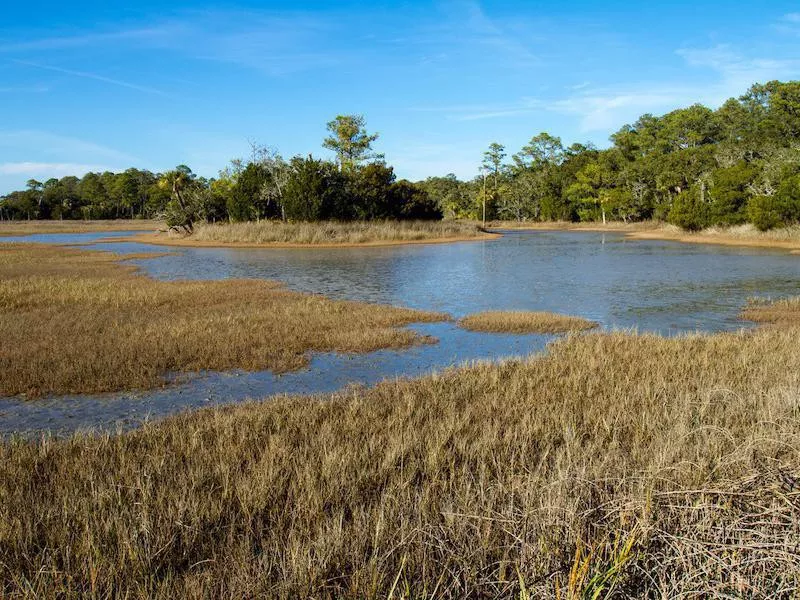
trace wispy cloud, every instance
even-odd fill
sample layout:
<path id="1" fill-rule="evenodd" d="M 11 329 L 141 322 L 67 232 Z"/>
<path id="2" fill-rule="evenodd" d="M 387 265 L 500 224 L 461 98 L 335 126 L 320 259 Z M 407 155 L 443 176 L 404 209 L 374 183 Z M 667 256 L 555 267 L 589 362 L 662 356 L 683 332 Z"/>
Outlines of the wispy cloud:
<path id="1" fill-rule="evenodd" d="M 158 27 L 123 29 L 108 32 L 88 33 L 49 37 L 12 42 L 0 43 L 0 53 L 11 53 L 59 50 L 95 46 L 109 46 L 134 43 L 145 44 L 163 43 L 173 32 L 171 27 Z"/>
<path id="2" fill-rule="evenodd" d="M 352 37 L 352 28 L 342 25 L 348 21 L 302 11 L 277 11 L 195 10 L 164 17 L 147 27 L 138 27 L 100 32 L 78 32 L 73 35 L 50 37 L 0 44 L 0 53 L 13 54 L 72 49 L 106 49 L 169 52 L 196 60 L 224 62 L 262 71 L 270 75 L 277 75 L 340 64 L 347 59 L 353 59 L 363 55 L 346 53 L 341 47 L 341 42 Z M 64 69 L 60 72 L 81 77 L 86 77 L 151 93 L 164 93 L 159 90 L 93 73 Z M 32 66 L 49 67 L 37 64 Z"/>
<path id="3" fill-rule="evenodd" d="M 113 168 L 105 165 L 74 163 L 68 163 L 30 162 L 26 161 L 24 162 L 12 162 L 0 163 L 0 174 L 5 175 L 20 175 L 44 177 L 61 177 L 69 175 L 81 176 L 88 172 L 113 170 Z"/>
<path id="4" fill-rule="evenodd" d="M 84 160 L 100 164 L 111 163 L 128 165 L 135 164 L 143 164 L 140 159 L 127 153 L 93 142 L 77 138 L 39 130 L 18 130 L 14 131 L 0 131 L 0 151 L 5 150 L 16 155 L 36 153 L 47 158 L 51 162 L 69 162 L 69 158 L 79 156 Z"/>
<path id="5" fill-rule="evenodd" d="M 789 79 L 800 75 L 800 59 L 783 59 L 744 57 L 724 44 L 708 48 L 684 48 L 677 51 L 689 67 L 711 70 L 716 76 L 699 83 L 688 83 L 639 82 L 625 85 L 598 87 L 585 83 L 569 87 L 571 93 L 561 97 L 524 97 L 512 102 L 501 102 L 492 104 L 427 107 L 412 109 L 427 112 L 432 111 L 444 113 L 449 120 L 464 121 L 510 118 L 551 112 L 578 118 L 578 130 L 585 133 L 610 130 L 647 112 L 664 112 L 698 102 L 711 106 L 718 106 L 728 98 L 740 96 L 753 83 L 777 79 Z"/>
<path id="6" fill-rule="evenodd" d="M 542 28 L 517 14 L 513 20 L 497 18 L 491 15 L 476 0 L 455 0 L 439 5 L 442 13 L 440 18 L 409 26 L 403 35 L 383 41 L 405 48 L 407 57 L 409 48 L 418 53 L 417 61 L 424 65 L 457 63 L 462 64 L 468 62 L 476 67 L 480 64 L 491 64 L 495 70 L 526 69 L 542 65 L 542 59 L 534 49 L 534 42 L 542 42 L 539 32 Z"/>
<path id="7" fill-rule="evenodd" d="M 111 78 L 98 74 L 84 71 L 80 71 L 69 69 L 23 60 L 12 60 L 17 64 L 68 75 L 76 77 L 89 79 L 146 93 L 169 97 L 167 93 L 151 87 L 144 86 L 121 80 Z"/>
<path id="8" fill-rule="evenodd" d="M 754 83 L 767 81 L 773 79 L 791 78 L 800 74 L 800 59 L 784 59 L 757 57 L 746 57 L 726 44 L 722 44 L 707 48 L 688 48 L 680 49 L 676 52 L 685 59 L 690 66 L 710 69 L 716 72 L 719 78 L 718 87 L 731 94 L 738 94 Z"/>
<path id="9" fill-rule="evenodd" d="M 784 15 L 778 22 L 773 25 L 773 28 L 780 33 L 792 35 L 800 35 L 800 12 L 792 12 Z"/>

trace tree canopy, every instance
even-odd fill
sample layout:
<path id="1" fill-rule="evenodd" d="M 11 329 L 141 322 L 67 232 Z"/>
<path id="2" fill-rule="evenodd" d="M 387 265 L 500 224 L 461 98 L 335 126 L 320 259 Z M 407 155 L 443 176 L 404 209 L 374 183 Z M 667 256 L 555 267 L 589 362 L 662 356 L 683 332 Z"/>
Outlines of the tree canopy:
<path id="1" fill-rule="evenodd" d="M 170 225 L 190 231 L 195 221 L 275 219 L 300 220 L 332 219 L 469 218 L 499 218 L 521 220 L 665 220 L 689 229 L 751 222 L 762 230 L 800 222 L 800 81 L 755 84 L 739 98 L 731 98 L 715 110 L 697 104 L 661 115 L 645 114 L 611 134 L 608 149 L 577 143 L 566 146 L 559 137 L 542 131 L 507 159 L 506 146 L 494 141 L 480 158 L 481 173 L 466 182 L 451 174 L 433 177 L 420 182 L 396 181 L 394 171 L 372 147 L 379 134 L 368 132 L 363 115 L 339 115 L 328 123 L 323 146 L 335 153 L 335 162 L 307 156 L 284 159 L 276 149 L 254 145 L 249 159 L 235 159 L 212 180 L 197 176 L 185 165 L 162 174 L 132 168 L 120 173 L 88 173 L 82 177 L 27 181 L 26 188 L 0 197 L 0 219 L 165 217 Z"/>

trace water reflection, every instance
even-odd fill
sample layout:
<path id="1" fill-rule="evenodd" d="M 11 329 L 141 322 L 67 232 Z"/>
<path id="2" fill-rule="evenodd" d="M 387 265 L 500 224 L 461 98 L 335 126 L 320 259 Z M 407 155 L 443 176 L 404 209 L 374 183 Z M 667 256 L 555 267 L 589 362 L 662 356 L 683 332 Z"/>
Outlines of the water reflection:
<path id="1" fill-rule="evenodd" d="M 285 282 L 290 288 L 336 298 L 378 302 L 446 312 L 457 317 L 480 310 L 495 309 L 549 310 L 591 318 L 606 328 L 632 328 L 669 335 L 696 330 L 715 331 L 741 328 L 736 314 L 750 295 L 783 296 L 799 293 L 800 258 L 778 251 L 657 241 L 631 241 L 618 234 L 579 232 L 514 232 L 494 241 L 352 249 L 245 249 L 169 248 L 170 255 L 136 262 L 151 276 L 165 280 L 182 279 L 268 278 Z M 13 399 L 0 400 L 0 433 L 49 429 L 68 431 L 91 426 L 125 427 L 188 408 L 283 393 L 309 393 L 336 390 L 349 383 L 371 384 L 387 377 L 416 375 L 472 359 L 490 359 L 539 351 L 548 339 L 542 336 L 493 335 L 465 332 L 448 323 L 414 327 L 439 338 L 440 344 L 401 351 L 384 351 L 358 356 L 325 354 L 315 356 L 308 370 L 277 377 L 269 373 L 206 374 L 163 389 L 145 393 L 49 399 L 26 403 Z M 159 251 L 152 246 L 126 242 L 102 242 L 104 238 L 123 237 L 131 232 L 37 235 L 13 240 L 53 243 L 92 243 L 91 247 L 123 253 Z"/>

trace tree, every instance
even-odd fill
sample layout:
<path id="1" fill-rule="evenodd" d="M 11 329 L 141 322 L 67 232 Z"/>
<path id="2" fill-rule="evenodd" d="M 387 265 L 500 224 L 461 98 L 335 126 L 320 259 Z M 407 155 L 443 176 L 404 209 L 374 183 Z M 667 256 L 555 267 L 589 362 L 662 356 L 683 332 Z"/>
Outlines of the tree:
<path id="1" fill-rule="evenodd" d="M 180 228 L 190 235 L 193 231 L 194 223 L 200 216 L 201 203 L 197 193 L 192 193 L 195 189 L 196 177 L 189 167 L 185 165 L 180 165 L 175 169 L 164 174 L 159 181 L 160 188 L 171 190 L 172 200 L 168 205 L 165 216 L 167 224 L 170 228 Z"/>
<path id="2" fill-rule="evenodd" d="M 494 182 L 494 191 L 497 192 L 499 181 L 499 176 L 503 160 L 506 156 L 505 151 L 505 146 L 496 142 L 492 142 L 489 147 L 488 150 L 484 152 L 482 166 L 489 172 L 493 174 Z"/>
<path id="3" fill-rule="evenodd" d="M 314 221 L 333 218 L 344 219 L 351 219 L 351 208 L 346 200 L 346 196 L 344 176 L 329 162 L 315 159 L 309 155 L 307 158 L 296 157 L 290 162 L 291 172 L 283 192 L 283 205 L 286 218 L 293 221 Z"/>
<path id="4" fill-rule="evenodd" d="M 395 181 L 395 175 L 392 168 L 378 162 L 373 162 L 347 175 L 350 186 L 350 193 L 354 214 L 354 218 L 366 220 L 389 218 L 395 216 L 392 206 L 392 186 Z"/>
<path id="5" fill-rule="evenodd" d="M 455 174 L 451 173 L 443 177 L 430 177 L 420 184 L 438 206 L 443 215 L 453 219 L 475 217 L 467 184 L 458 179 Z"/>
<path id="6" fill-rule="evenodd" d="M 442 212 L 438 205 L 421 186 L 412 183 L 406 180 L 401 180 L 394 183 L 390 188 L 392 217 L 400 219 L 429 220 L 437 220 L 442 218 Z"/>
<path id="7" fill-rule="evenodd" d="M 517 169 L 533 169 L 548 166 L 555 166 L 560 165 L 565 156 L 565 152 L 560 138 L 552 136 L 546 132 L 543 132 L 531 138 L 530 142 L 512 157 Z"/>
<path id="8" fill-rule="evenodd" d="M 384 156 L 372 153 L 372 144 L 378 139 L 379 134 L 368 134 L 365 128 L 365 118 L 361 115 L 338 115 L 335 119 L 327 123 L 327 129 L 330 135 L 324 139 L 322 147 L 334 151 L 341 171 L 352 171 L 360 164 L 368 160 L 381 160 Z"/>
<path id="9" fill-rule="evenodd" d="M 800 222 L 800 172 L 787 177 L 782 181 L 776 193 L 771 196 L 757 196 L 752 198 L 747 208 L 749 219 L 761 230 L 767 230 L 775 227 L 784 226 Z"/>
<path id="10" fill-rule="evenodd" d="M 282 157 L 276 149 L 266 146 L 260 146 L 256 144 L 251 144 L 252 150 L 253 162 L 263 168 L 268 174 L 265 186 L 261 191 L 260 200 L 265 204 L 263 213 L 273 213 L 277 208 L 282 219 L 286 219 L 282 202 L 284 189 L 291 175 L 291 167 Z"/>

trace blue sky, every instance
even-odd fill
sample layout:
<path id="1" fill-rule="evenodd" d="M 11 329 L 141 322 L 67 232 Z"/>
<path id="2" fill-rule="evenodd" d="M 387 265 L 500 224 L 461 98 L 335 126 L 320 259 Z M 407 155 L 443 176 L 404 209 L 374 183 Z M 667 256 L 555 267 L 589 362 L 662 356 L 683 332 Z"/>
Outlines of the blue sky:
<path id="1" fill-rule="evenodd" d="M 741 95 L 754 81 L 800 79 L 800 6 L 795 2 L 670 2 L 668 6 L 642 2 L 514 2 L 444 1 L 440 2 L 174 3 L 170 6 L 145 0 L 124 6 L 78 0 L 74 2 L 16 2 L 4 7 L 0 28 L 0 194 L 23 186 L 26 180 L 134 166 L 159 172 L 185 162 L 201 175 L 214 176 L 231 158 L 247 156 L 250 140 L 276 147 L 285 156 L 310 153 L 329 156 L 321 147 L 326 122 L 338 114 L 364 113 L 369 129 L 381 133 L 377 146 L 400 177 L 415 179 L 451 172 L 465 178 L 474 176 L 487 144 L 497 140 L 513 153 L 541 130 L 560 136 L 566 143 L 591 141 L 604 147 L 610 133 L 646 112 L 660 113 L 698 101 L 714 107 L 729 97 Z"/>

